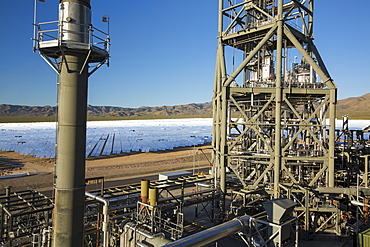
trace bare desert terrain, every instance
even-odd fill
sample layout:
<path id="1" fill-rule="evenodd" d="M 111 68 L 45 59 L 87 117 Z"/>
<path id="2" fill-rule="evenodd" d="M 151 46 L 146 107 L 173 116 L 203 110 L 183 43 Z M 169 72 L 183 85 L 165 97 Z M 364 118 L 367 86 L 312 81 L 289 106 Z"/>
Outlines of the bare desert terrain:
<path id="1" fill-rule="evenodd" d="M 105 180 L 113 180 L 147 176 L 167 172 L 194 169 L 196 173 L 198 169 L 206 167 L 210 165 L 211 154 L 210 146 L 203 146 L 199 147 L 190 147 L 176 148 L 173 150 L 144 153 L 133 153 L 96 157 L 86 159 L 86 178 L 97 177 L 105 177 Z M 15 174 L 30 173 L 26 176 L 17 178 L 0 178 L 0 193 L 4 193 L 4 188 L 8 186 L 12 186 L 12 190 L 20 190 L 29 189 L 44 190 L 53 188 L 53 175 L 55 163 L 55 159 L 39 158 L 31 156 L 25 156 L 12 152 L 8 152 L 0 151 L 0 176 Z"/>

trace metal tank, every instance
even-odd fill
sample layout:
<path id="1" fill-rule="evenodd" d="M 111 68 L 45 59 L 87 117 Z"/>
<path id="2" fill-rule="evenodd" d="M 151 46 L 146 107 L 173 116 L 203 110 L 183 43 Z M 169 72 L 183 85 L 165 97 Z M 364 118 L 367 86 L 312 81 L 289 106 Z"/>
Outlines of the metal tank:
<path id="1" fill-rule="evenodd" d="M 90 1 L 73 1 L 61 0 L 59 8 L 59 14 L 60 30 L 62 35 L 60 37 L 62 41 L 84 43 L 89 44 L 89 36 L 91 21 Z"/>

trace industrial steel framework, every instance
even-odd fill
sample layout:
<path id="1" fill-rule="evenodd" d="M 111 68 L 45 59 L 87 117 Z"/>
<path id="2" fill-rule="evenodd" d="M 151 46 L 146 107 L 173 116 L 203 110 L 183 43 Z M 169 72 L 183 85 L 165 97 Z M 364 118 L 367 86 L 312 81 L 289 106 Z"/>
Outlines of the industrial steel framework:
<path id="1" fill-rule="evenodd" d="M 146 180 L 149 191 L 149 203 L 142 202 L 144 189 L 142 184 L 123 185 L 118 187 L 102 188 L 86 192 L 83 198 L 85 207 L 83 217 L 83 246 L 132 246 L 136 243 L 129 240 L 132 232 L 138 230 L 137 242 L 147 238 L 151 239 L 160 236 L 165 243 L 182 238 L 184 231 L 184 207 L 196 207 L 210 201 L 212 206 L 218 198 L 218 192 L 212 186 L 212 178 L 198 175 L 192 175 L 169 180 L 152 181 Z M 57 205 L 49 198 L 37 191 L 29 190 L 13 192 L 11 188 L 7 188 L 5 193 L 0 195 L 0 245 L 9 246 L 51 246 L 52 234 L 54 230 L 53 219 Z M 214 206 L 202 209 L 208 215 L 214 215 Z M 102 183 L 102 178 L 93 178 L 85 180 L 90 183 Z M 155 195 L 154 200 L 152 194 L 153 190 Z M 196 209 L 195 216 L 199 215 Z"/>
<path id="2" fill-rule="evenodd" d="M 53 209 L 54 207 L 51 199 L 37 191 L 33 190 L 28 190 L 13 192 L 10 187 L 6 187 L 5 194 L 0 194 L 0 246 L 28 246 L 27 244 L 31 243 L 36 244 L 34 246 L 38 246 L 37 244 L 50 241 L 51 237 L 51 221 Z"/>
<path id="3" fill-rule="evenodd" d="M 278 0 L 219 0 L 218 41 L 213 102 L 213 171 L 215 175 L 215 182 L 225 196 L 227 192 L 227 181 L 234 178 L 244 191 L 254 191 L 264 187 L 267 192 L 276 198 L 280 197 L 281 183 L 314 186 L 321 184 L 334 187 L 334 158 L 336 86 L 331 78 L 313 41 L 313 0 L 292 1 Z M 225 207 L 225 199 L 220 206 Z M 290 61 L 294 56 L 294 62 Z"/>

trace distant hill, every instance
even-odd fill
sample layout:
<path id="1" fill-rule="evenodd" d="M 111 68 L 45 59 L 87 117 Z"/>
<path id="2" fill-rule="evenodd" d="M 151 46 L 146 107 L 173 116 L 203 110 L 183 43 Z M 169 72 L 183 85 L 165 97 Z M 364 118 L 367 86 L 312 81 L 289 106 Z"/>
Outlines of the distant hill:
<path id="1" fill-rule="evenodd" d="M 126 119 L 162 118 L 198 117 L 212 117 L 212 103 L 210 102 L 197 104 L 195 103 L 183 105 L 150 107 L 144 106 L 137 108 L 128 108 L 108 106 L 94 106 L 88 105 L 87 109 L 88 119 L 91 120 L 103 120 Z M 56 118 L 57 108 L 54 106 L 25 106 L 2 104 L 0 107 L 0 122 L 11 122 L 44 121 L 54 121 Z"/>
<path id="2" fill-rule="evenodd" d="M 212 102 L 207 102 L 205 103 L 195 103 L 183 105 L 150 107 L 144 106 L 137 108 L 128 108 L 108 106 L 94 106 L 88 105 L 87 110 L 89 120 L 105 120 L 128 119 L 172 118 L 195 117 L 212 117 Z M 40 121 L 55 121 L 57 110 L 55 106 L 25 106 L 2 104 L 0 107 L 0 122 L 17 122 Z M 370 119 L 370 93 L 369 93 L 359 97 L 353 97 L 337 101 L 337 118 L 342 118 L 342 115 L 347 114 L 350 119 Z"/>
<path id="3" fill-rule="evenodd" d="M 350 119 L 370 119 L 370 93 L 368 93 L 364 95 L 359 97 L 351 97 L 346 99 L 338 100 L 337 105 L 337 118 L 342 118 L 343 115 L 348 115 Z"/>

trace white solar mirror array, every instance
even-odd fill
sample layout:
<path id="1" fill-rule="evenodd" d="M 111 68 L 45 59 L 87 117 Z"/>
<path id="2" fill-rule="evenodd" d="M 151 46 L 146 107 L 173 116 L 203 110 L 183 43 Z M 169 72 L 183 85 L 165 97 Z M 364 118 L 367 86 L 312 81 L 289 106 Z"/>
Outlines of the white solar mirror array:
<path id="1" fill-rule="evenodd" d="M 179 119 L 157 120 L 136 120 L 114 121 L 93 121 L 87 122 L 86 157 L 134 152 L 145 152 L 163 150 L 169 150 L 177 147 L 201 145 L 212 141 L 212 119 L 200 119 Z M 56 129 L 56 123 L 52 122 L 46 122 L 44 123 L 6 123 L 0 124 L 0 150 L 5 151 L 13 151 L 22 155 L 31 155 L 42 158 L 55 158 Z"/>
<path id="2" fill-rule="evenodd" d="M 145 152 L 172 149 L 176 147 L 201 145 L 212 141 L 212 119 L 202 118 L 197 119 L 179 119 L 157 120 L 136 120 L 114 121 L 95 121 L 87 122 L 87 130 L 86 157 L 134 152 Z M 5 151 L 13 151 L 22 155 L 32 155 L 38 157 L 55 158 L 56 129 L 56 123 L 52 122 L 46 122 L 42 123 L 0 123 L 0 150 Z M 350 129 L 363 129 L 370 125 L 370 120 L 349 120 Z M 336 120 L 336 127 L 340 129 L 342 125 L 342 120 Z M 366 133 L 364 137 L 369 139 L 369 133 Z"/>

